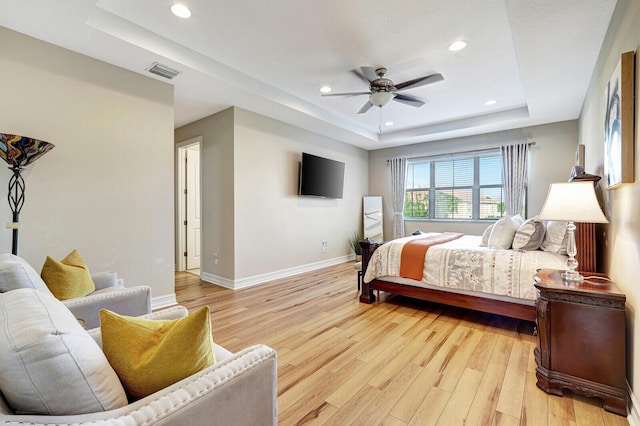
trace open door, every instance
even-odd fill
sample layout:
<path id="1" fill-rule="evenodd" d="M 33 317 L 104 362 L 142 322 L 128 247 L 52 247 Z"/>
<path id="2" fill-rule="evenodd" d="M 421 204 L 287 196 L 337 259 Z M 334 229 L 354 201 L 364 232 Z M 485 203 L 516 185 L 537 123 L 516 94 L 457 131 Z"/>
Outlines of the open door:
<path id="1" fill-rule="evenodd" d="M 197 137 L 177 144 L 176 163 L 177 192 L 176 197 L 177 217 L 176 230 L 176 242 L 177 270 L 194 272 L 199 273 L 201 254 L 201 167 L 200 154 L 202 137 Z"/>
<path id="2" fill-rule="evenodd" d="M 186 176 L 185 199 L 186 221 L 185 225 L 186 229 L 186 252 L 187 250 L 185 270 L 200 269 L 200 248 L 201 244 L 200 240 L 201 236 L 200 220 L 200 148 L 199 144 L 190 146 L 186 150 Z"/>

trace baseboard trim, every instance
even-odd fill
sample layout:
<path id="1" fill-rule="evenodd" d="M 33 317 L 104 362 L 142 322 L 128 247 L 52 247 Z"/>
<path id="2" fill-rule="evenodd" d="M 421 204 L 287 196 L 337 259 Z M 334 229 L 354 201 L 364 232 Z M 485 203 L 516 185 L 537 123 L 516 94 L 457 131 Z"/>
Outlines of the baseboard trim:
<path id="1" fill-rule="evenodd" d="M 166 295 L 154 297 L 152 297 L 151 304 L 152 310 L 162 309 L 168 307 L 173 306 L 178 304 L 175 293 Z"/>
<path id="2" fill-rule="evenodd" d="M 294 267 L 272 272 L 234 280 L 212 274 L 201 272 L 200 276 L 201 280 L 227 288 L 235 290 L 254 286 L 278 279 L 285 278 L 302 273 L 309 272 L 319 269 L 344 263 L 355 259 L 355 254 L 348 255 Z"/>
<path id="3" fill-rule="evenodd" d="M 628 381 L 627 382 L 627 388 L 629 396 L 629 402 L 627 419 L 630 425 L 631 426 L 640 426 L 640 412 L 638 402 Z"/>
<path id="4" fill-rule="evenodd" d="M 230 289 L 234 289 L 234 281 L 224 277 L 216 276 L 218 275 L 208 273 L 201 271 L 200 278 L 203 281 L 213 284 L 218 285 L 222 287 Z"/>

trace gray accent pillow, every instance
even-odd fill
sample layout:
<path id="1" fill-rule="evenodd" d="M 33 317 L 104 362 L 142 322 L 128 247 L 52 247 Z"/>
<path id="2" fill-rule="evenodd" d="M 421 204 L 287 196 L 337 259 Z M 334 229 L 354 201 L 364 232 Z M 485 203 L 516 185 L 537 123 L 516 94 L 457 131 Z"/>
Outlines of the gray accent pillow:
<path id="1" fill-rule="evenodd" d="M 537 216 L 526 220 L 518 229 L 515 234 L 512 246 L 513 250 L 531 251 L 538 250 L 543 242 L 545 235 L 545 227 L 543 222 L 537 220 Z"/>

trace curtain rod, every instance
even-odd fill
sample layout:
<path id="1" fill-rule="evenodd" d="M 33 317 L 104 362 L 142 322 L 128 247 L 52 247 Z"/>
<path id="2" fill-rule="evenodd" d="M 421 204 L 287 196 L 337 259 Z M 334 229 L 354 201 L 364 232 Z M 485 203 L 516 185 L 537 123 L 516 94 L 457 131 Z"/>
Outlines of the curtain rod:
<path id="1" fill-rule="evenodd" d="M 528 146 L 535 146 L 536 144 L 535 140 L 527 143 Z M 390 159 L 387 159 L 386 161 L 387 165 L 390 161 Z M 474 151 L 469 151 L 472 152 Z"/>

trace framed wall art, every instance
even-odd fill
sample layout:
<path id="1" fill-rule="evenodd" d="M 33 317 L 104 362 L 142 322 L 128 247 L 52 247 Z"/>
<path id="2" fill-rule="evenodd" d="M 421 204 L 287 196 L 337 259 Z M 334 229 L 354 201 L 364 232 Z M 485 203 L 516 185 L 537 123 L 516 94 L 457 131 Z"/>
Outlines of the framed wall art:
<path id="1" fill-rule="evenodd" d="M 634 84 L 634 74 L 635 52 L 627 52 L 622 55 L 607 84 L 605 93 L 606 97 L 606 105 L 604 127 L 604 171 L 607 188 L 612 189 L 634 181 L 634 95 L 635 91 Z"/>

